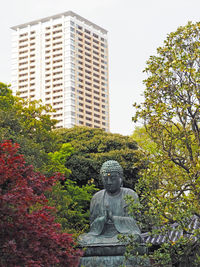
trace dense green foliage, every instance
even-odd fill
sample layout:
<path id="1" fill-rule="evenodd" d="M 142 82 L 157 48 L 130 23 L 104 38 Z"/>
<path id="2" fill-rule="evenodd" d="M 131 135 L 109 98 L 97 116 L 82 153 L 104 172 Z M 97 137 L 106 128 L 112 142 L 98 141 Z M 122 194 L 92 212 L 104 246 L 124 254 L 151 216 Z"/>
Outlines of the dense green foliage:
<path id="1" fill-rule="evenodd" d="M 6 84 L 0 83 L 0 140 L 11 140 L 20 144 L 20 153 L 24 154 L 27 164 L 32 164 L 36 170 L 43 170 L 44 166 L 48 163 L 48 153 L 56 150 L 56 135 L 54 131 L 52 131 L 55 125 L 56 121 L 51 119 L 45 112 L 49 112 L 51 110 L 48 106 L 43 106 L 40 102 L 34 101 L 29 103 L 20 98 L 16 96 L 13 96 L 11 91 Z"/>
<path id="2" fill-rule="evenodd" d="M 73 150 L 72 146 L 68 143 L 64 143 L 58 151 L 48 153 L 49 163 L 49 165 L 46 165 L 46 172 L 48 172 L 48 174 L 52 174 L 57 172 L 61 173 L 67 177 L 68 177 L 71 172 L 71 170 L 67 169 L 65 165 L 66 161 L 66 157 L 67 159 L 71 154 Z"/>
<path id="3" fill-rule="evenodd" d="M 89 209 L 90 201 L 94 192 L 97 190 L 93 183 L 88 184 L 81 187 L 77 186 L 75 182 L 68 179 L 61 184 L 60 181 L 52 187 L 52 191 L 46 192 L 46 195 L 49 201 L 49 204 L 56 207 L 56 221 L 61 224 L 63 232 L 78 234 L 85 230 L 89 227 Z M 51 152 L 49 153 L 50 161 L 50 165 L 46 166 L 49 174 L 58 172 L 68 177 L 71 172 L 65 165 L 67 156 L 68 158 L 73 150 L 73 149 L 70 143 L 66 143 L 61 146 L 60 150 L 53 153 Z"/>
<path id="4" fill-rule="evenodd" d="M 40 171 L 49 177 L 55 173 L 62 173 L 68 180 L 61 185 L 59 181 L 52 189 L 52 191 L 47 193 L 50 204 L 56 207 L 57 211 L 55 215 L 57 222 L 61 223 L 63 231 L 73 232 L 82 230 L 88 226 L 89 216 L 89 204 L 92 194 L 95 190 L 93 184 L 85 184 L 82 188 L 77 186 L 75 182 L 70 181 L 68 177 L 71 172 L 65 165 L 67 159 L 73 150 L 71 144 L 58 142 L 59 137 L 54 129 L 56 121 L 51 119 L 50 116 L 45 113 L 52 110 L 48 107 L 42 106 L 42 103 L 34 101 L 29 103 L 16 96 L 13 96 L 11 91 L 6 84 L 0 83 L 0 140 L 12 140 L 12 141 L 20 144 L 19 152 L 24 155 L 27 165 L 30 164 L 34 166 L 35 170 Z"/>
<path id="5" fill-rule="evenodd" d="M 92 180 L 98 187 L 102 187 L 101 180 L 99 176 L 99 171 L 102 164 L 104 162 L 111 159 L 116 160 L 121 164 L 124 170 L 124 185 L 129 187 L 133 187 L 136 182 L 138 178 L 138 170 L 141 166 L 141 162 L 138 161 L 138 154 L 136 142 L 132 138 L 118 134 L 107 133 L 100 129 L 95 129 L 84 127 L 76 127 L 69 129 L 62 129 L 57 131 L 57 133 L 60 137 L 60 142 L 65 143 L 70 143 L 74 149 L 73 153 L 67 158 L 66 163 L 66 167 L 71 170 L 70 179 L 74 180 L 80 185 L 85 185 L 88 181 Z"/>
<path id="6" fill-rule="evenodd" d="M 56 214 L 56 221 L 62 225 L 62 229 L 64 232 L 78 234 L 89 229 L 89 205 L 93 194 L 96 190 L 94 184 L 88 184 L 84 186 L 80 187 L 76 185 L 76 183 L 68 179 L 67 179 L 64 184 L 58 183 L 53 187 L 52 191 L 46 194 L 48 198 L 50 206 L 55 206 L 57 211 Z"/>
<path id="7" fill-rule="evenodd" d="M 200 52 L 200 23 L 193 24 L 189 23 L 184 27 L 178 28 L 176 32 L 169 34 L 162 47 L 158 48 L 156 56 L 151 56 L 147 63 L 145 71 L 149 77 L 144 81 L 146 88 L 144 93 L 145 99 L 143 104 L 134 106 L 138 109 L 133 121 L 143 120 L 145 129 L 138 131 L 134 135 L 145 153 L 148 160 L 148 166 L 143 170 L 141 178 L 138 185 L 138 190 L 141 197 L 143 221 L 145 219 L 149 226 L 163 226 L 162 231 L 169 231 L 169 225 L 174 222 L 179 222 L 179 227 L 185 233 L 190 233 L 188 226 L 189 221 L 194 215 L 200 218 L 200 173 L 199 169 L 200 165 L 200 130 L 199 126 L 200 110 L 200 93 L 199 89 L 200 81 L 200 62 L 199 58 Z M 193 235 L 197 237 L 196 241 L 191 237 L 186 240 L 182 239 L 175 243 L 170 243 L 164 244 L 165 248 L 156 252 L 158 257 L 165 266 L 170 263 L 176 264 L 177 256 L 180 256 L 178 262 L 185 257 L 187 251 L 191 251 L 191 246 L 195 247 L 193 263 L 199 265 L 200 235 L 199 231 L 194 231 Z M 150 140 L 148 146 L 146 140 Z"/>

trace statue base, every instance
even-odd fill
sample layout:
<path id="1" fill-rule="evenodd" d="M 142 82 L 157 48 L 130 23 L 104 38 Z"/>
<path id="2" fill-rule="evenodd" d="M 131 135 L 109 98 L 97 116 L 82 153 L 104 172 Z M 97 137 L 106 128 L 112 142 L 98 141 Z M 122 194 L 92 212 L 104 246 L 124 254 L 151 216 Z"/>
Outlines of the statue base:
<path id="1" fill-rule="evenodd" d="M 85 249 L 84 256 L 81 258 L 79 267 L 119 267 L 124 266 L 122 267 L 146 266 L 150 266 L 149 259 L 147 258 L 142 258 L 142 255 L 147 254 L 147 249 L 145 245 L 146 244 L 141 244 L 131 252 L 132 256 L 128 259 L 125 258 L 124 254 L 126 250 L 126 246 L 124 245 L 115 245 L 117 244 L 110 245 L 112 244 L 106 245 L 101 244 L 94 246 L 96 245 L 86 246 Z"/>
<path id="2" fill-rule="evenodd" d="M 128 267 L 136 267 L 143 266 L 141 267 L 147 266 L 145 267 L 150 266 L 150 264 L 149 259 L 144 259 L 140 257 L 142 256 L 132 256 L 130 259 L 126 260 L 124 256 L 93 256 L 89 257 L 83 257 L 81 258 L 79 267 L 121 267 L 119 266 Z"/>
<path id="3" fill-rule="evenodd" d="M 84 257 L 99 256 L 124 256 L 124 255 L 126 251 L 126 246 L 122 244 L 100 244 L 96 245 L 92 244 L 94 245 L 89 245 L 80 247 L 81 249 L 83 248 L 85 249 L 84 253 Z M 132 255 L 143 255 L 149 253 L 145 244 L 138 244 L 138 246 L 133 250 L 131 252 Z"/>

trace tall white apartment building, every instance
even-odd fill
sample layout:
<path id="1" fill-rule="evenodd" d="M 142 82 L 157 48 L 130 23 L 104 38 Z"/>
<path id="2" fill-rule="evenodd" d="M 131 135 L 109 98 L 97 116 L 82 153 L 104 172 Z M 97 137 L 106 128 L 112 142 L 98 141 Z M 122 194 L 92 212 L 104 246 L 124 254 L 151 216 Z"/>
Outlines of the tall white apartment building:
<path id="1" fill-rule="evenodd" d="M 12 41 L 12 89 L 14 93 L 19 92 L 20 96 L 25 99 L 35 100 L 41 99 L 44 104 L 52 106 L 55 111 L 51 116 L 58 120 L 57 127 L 62 127 L 69 128 L 75 125 L 83 125 L 96 128 L 101 128 L 109 132 L 109 95 L 108 72 L 108 54 L 107 31 L 93 23 L 71 11 L 23 24 L 12 27 L 13 32 Z"/>

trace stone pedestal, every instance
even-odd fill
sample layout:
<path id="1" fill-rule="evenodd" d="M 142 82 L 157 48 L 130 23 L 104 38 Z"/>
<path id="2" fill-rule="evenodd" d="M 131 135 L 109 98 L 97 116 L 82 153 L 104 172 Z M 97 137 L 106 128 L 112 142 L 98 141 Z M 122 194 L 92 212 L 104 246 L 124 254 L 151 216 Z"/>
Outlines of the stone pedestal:
<path id="1" fill-rule="evenodd" d="M 137 267 L 141 266 L 142 267 L 147 266 L 145 267 L 150 266 L 149 261 L 148 259 L 141 259 L 141 256 L 133 256 L 131 259 L 127 260 L 126 260 L 124 256 L 92 256 L 90 257 L 82 257 L 80 263 L 79 267 L 122 267 L 120 266 L 127 267 Z"/>
<path id="2" fill-rule="evenodd" d="M 125 245 L 93 246 L 89 246 L 85 248 L 85 252 L 83 257 L 81 258 L 79 267 L 119 267 L 124 266 L 122 267 L 146 266 L 150 266 L 149 261 L 148 259 L 144 259 L 140 256 L 143 255 L 148 252 L 147 251 L 146 247 L 142 244 L 134 251 L 133 252 L 133 256 L 127 260 L 124 256 L 124 255 L 126 249 Z"/>

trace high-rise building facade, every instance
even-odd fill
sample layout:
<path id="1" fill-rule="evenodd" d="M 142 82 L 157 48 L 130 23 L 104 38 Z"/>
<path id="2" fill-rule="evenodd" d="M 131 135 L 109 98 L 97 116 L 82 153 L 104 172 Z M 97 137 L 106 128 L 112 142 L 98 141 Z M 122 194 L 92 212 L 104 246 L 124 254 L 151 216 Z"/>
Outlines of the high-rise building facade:
<path id="1" fill-rule="evenodd" d="M 13 31 L 12 42 L 12 76 L 11 80 L 13 93 L 19 92 L 20 96 L 25 99 L 35 100 L 41 99 L 44 104 L 52 106 L 55 111 L 51 116 L 58 120 L 57 127 L 62 127 L 69 128 L 75 125 L 83 125 L 96 128 L 101 128 L 109 132 L 109 108 L 108 55 L 107 32 L 106 30 L 87 20 L 71 11 L 12 27 Z"/>

